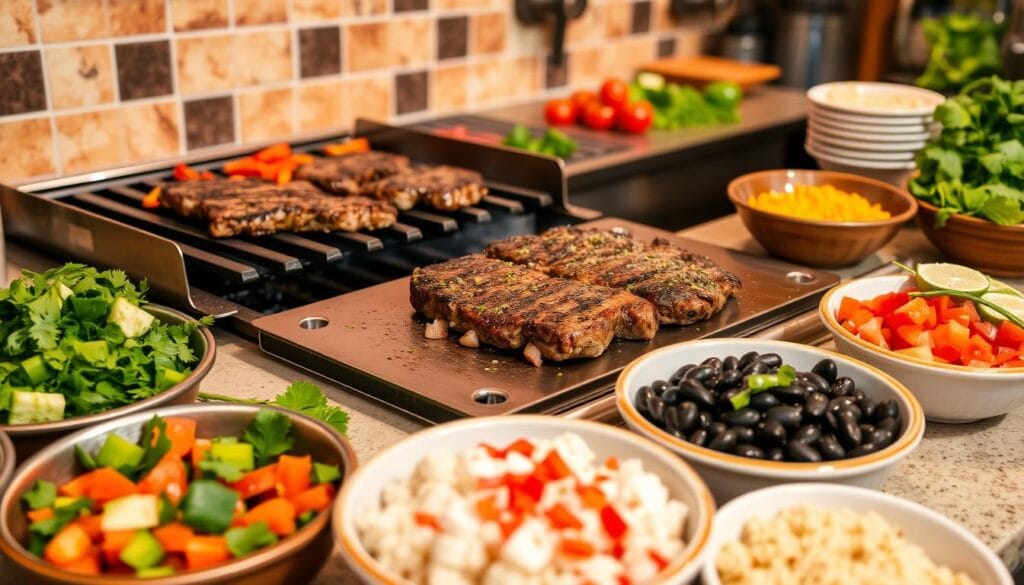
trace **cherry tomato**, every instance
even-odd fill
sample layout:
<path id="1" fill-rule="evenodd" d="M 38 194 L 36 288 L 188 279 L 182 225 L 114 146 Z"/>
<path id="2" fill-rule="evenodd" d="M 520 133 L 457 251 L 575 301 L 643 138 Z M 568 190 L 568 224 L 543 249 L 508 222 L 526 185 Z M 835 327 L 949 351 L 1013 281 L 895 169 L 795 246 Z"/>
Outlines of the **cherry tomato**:
<path id="1" fill-rule="evenodd" d="M 571 94 L 570 98 L 576 106 L 578 115 L 581 119 L 584 110 L 588 104 L 599 100 L 599 98 L 595 92 L 587 90 L 578 90 Z"/>
<path id="2" fill-rule="evenodd" d="M 616 109 L 626 104 L 628 100 L 628 85 L 622 80 L 609 78 L 602 85 L 599 92 L 601 102 Z"/>
<path id="3" fill-rule="evenodd" d="M 545 118 L 548 124 L 553 125 L 567 125 L 572 124 L 576 121 L 577 115 L 577 107 L 571 99 L 554 99 L 547 102 L 545 109 Z"/>
<path id="4" fill-rule="evenodd" d="M 615 119 L 615 110 L 613 107 L 596 102 L 590 104 L 584 109 L 583 118 L 583 124 L 589 128 L 596 130 L 608 130 L 614 125 Z"/>
<path id="5" fill-rule="evenodd" d="M 623 132 L 640 134 L 646 132 L 651 126 L 653 121 L 654 111 L 653 107 L 647 100 L 640 100 L 628 104 L 622 107 L 617 111 L 616 122 L 617 128 Z"/>

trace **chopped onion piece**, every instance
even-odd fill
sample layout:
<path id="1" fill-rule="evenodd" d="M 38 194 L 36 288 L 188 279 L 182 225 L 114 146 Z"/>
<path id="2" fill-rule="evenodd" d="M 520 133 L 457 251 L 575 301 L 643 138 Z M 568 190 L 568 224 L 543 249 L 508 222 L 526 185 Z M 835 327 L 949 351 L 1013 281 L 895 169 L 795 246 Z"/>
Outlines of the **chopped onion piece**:
<path id="1" fill-rule="evenodd" d="M 539 367 L 542 365 L 543 361 L 540 349 L 532 343 L 528 343 L 524 349 L 523 355 L 527 361 L 534 366 Z"/>
<path id="2" fill-rule="evenodd" d="M 433 340 L 446 338 L 448 334 L 448 326 L 447 322 L 440 319 L 435 319 L 433 322 L 426 324 L 424 336 L 428 339 L 433 339 Z"/>
<path id="3" fill-rule="evenodd" d="M 478 348 L 480 345 L 479 338 L 474 330 L 468 330 L 459 340 L 459 342 L 462 346 L 470 348 Z"/>

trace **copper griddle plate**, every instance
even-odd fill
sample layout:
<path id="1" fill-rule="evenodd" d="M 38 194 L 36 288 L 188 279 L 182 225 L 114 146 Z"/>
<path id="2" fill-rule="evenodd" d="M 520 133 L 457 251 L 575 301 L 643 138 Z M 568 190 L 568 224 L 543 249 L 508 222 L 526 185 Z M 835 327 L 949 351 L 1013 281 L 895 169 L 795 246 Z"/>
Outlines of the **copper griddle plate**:
<path id="1" fill-rule="evenodd" d="M 687 327 L 663 326 L 653 342 L 614 341 L 602 357 L 564 362 L 547 362 L 538 369 L 525 363 L 519 352 L 462 348 L 454 338 L 431 341 L 423 337 L 424 323 L 416 317 L 409 303 L 409 278 L 404 278 L 255 320 L 262 350 L 321 374 L 393 406 L 431 421 L 516 412 L 557 412 L 608 391 L 617 373 L 635 358 L 655 348 L 705 337 L 748 335 L 812 308 L 827 289 L 839 282 L 837 276 L 673 236 L 667 232 L 615 218 L 603 218 L 580 227 L 625 228 L 636 237 L 649 241 L 659 235 L 688 250 L 703 254 L 739 276 L 744 286 L 738 299 L 734 299 L 713 319 Z M 474 394 L 486 388 L 508 393 L 506 402 L 485 405 L 474 400 Z M 305 318 L 327 318 L 328 326 L 307 330 L 299 325 Z"/>

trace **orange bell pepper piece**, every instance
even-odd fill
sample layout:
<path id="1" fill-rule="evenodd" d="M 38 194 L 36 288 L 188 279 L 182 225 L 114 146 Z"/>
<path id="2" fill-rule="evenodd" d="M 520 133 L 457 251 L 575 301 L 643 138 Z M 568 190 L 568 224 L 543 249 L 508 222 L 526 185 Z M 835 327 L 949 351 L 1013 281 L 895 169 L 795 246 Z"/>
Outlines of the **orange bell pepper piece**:
<path id="1" fill-rule="evenodd" d="M 323 149 L 325 153 L 330 156 L 339 156 L 354 153 L 365 152 L 370 149 L 369 141 L 364 137 L 359 137 L 348 140 L 344 142 L 325 145 Z"/>
<path id="2" fill-rule="evenodd" d="M 277 464 L 271 464 L 246 473 L 240 480 L 231 484 L 230 487 L 240 493 L 242 499 L 247 499 L 274 489 L 277 482 Z"/>
<path id="3" fill-rule="evenodd" d="M 273 163 L 291 157 L 291 148 L 289 144 L 285 143 L 279 143 L 267 147 L 259 151 L 253 156 L 256 160 L 267 163 Z"/>
<path id="4" fill-rule="evenodd" d="M 114 469 L 108 467 L 94 470 L 88 474 L 92 476 L 87 495 L 96 502 L 102 503 L 128 495 L 138 493 L 137 486 L 129 479 Z"/>
<path id="5" fill-rule="evenodd" d="M 310 477 L 313 465 L 311 456 L 299 456 L 281 455 L 277 462 L 277 473 L 276 481 L 279 495 L 289 498 L 295 496 L 309 488 L 311 482 Z"/>
<path id="6" fill-rule="evenodd" d="M 260 521 L 266 522 L 271 531 L 280 536 L 285 536 L 295 532 L 296 528 L 295 518 L 296 514 L 295 506 L 287 499 L 278 497 L 259 504 L 247 512 L 242 519 L 243 525 L 248 526 Z"/>
<path id="7" fill-rule="evenodd" d="M 141 204 L 143 208 L 152 209 L 160 207 L 160 201 L 162 192 L 162 188 L 160 186 L 156 186 L 143 198 Z"/>
<path id="8" fill-rule="evenodd" d="M 83 528 L 93 542 L 98 542 L 102 539 L 103 535 L 101 528 L 102 519 L 102 515 L 98 514 L 89 514 L 91 515 L 82 516 L 74 520 L 73 523 L 77 524 Z"/>
<path id="9" fill-rule="evenodd" d="M 333 485 L 329 484 L 321 484 L 310 488 L 291 498 L 291 500 L 295 507 L 296 515 L 300 516 L 306 512 L 311 510 L 317 512 L 321 512 L 329 507 L 334 496 L 335 491 Z"/>
<path id="10" fill-rule="evenodd" d="M 291 155 L 291 162 L 297 166 L 299 166 L 313 163 L 315 159 L 311 154 L 305 153 L 300 153 Z"/>
<path id="11" fill-rule="evenodd" d="M 198 177 L 202 180 L 213 180 L 217 177 L 209 170 L 205 170 L 200 173 L 200 177 Z"/>
<path id="12" fill-rule="evenodd" d="M 195 420 L 191 419 L 175 417 L 168 417 L 164 419 L 166 425 L 168 438 L 171 442 L 171 448 L 169 452 L 174 454 L 180 458 L 185 457 L 192 449 L 195 440 L 197 424 Z M 157 429 L 157 433 L 154 437 L 154 445 L 159 436 L 159 429 Z"/>
<path id="13" fill-rule="evenodd" d="M 292 169 L 286 167 L 279 170 L 276 179 L 276 183 L 279 185 L 283 185 L 289 183 L 292 179 Z"/>
<path id="14" fill-rule="evenodd" d="M 137 531 L 135 530 L 120 530 L 118 531 L 109 531 L 103 533 L 103 540 L 100 547 L 103 557 L 108 565 L 115 566 L 123 564 L 120 559 L 120 555 L 122 551 L 133 537 Z"/>
<path id="15" fill-rule="evenodd" d="M 88 534 L 81 526 L 71 523 L 62 528 L 50 541 L 44 549 L 44 559 L 59 566 L 63 566 L 78 561 L 88 554 L 92 544 Z"/>
<path id="16" fill-rule="evenodd" d="M 179 522 L 175 522 L 153 529 L 152 534 L 167 553 L 184 553 L 186 549 L 188 541 L 194 536 L 193 530 L 188 526 Z"/>
<path id="17" fill-rule="evenodd" d="M 101 570 L 100 553 L 96 547 L 91 547 L 86 555 L 74 562 L 61 566 L 62 569 L 74 573 L 88 575 L 101 575 Z"/>
<path id="18" fill-rule="evenodd" d="M 176 180 L 181 181 L 189 181 L 198 180 L 200 176 L 199 172 L 184 163 L 178 163 L 174 168 L 173 175 Z"/>
<path id="19" fill-rule="evenodd" d="M 188 570 L 196 570 L 215 566 L 223 563 L 230 559 L 231 555 L 227 547 L 226 542 L 223 536 L 194 536 L 186 542 L 184 554 Z"/>
<path id="20" fill-rule="evenodd" d="M 172 503 L 177 504 L 186 493 L 188 481 L 187 472 L 183 461 L 172 453 L 167 453 L 140 481 L 138 485 L 138 493 L 158 495 L 166 494 Z"/>
<path id="21" fill-rule="evenodd" d="M 49 507 L 36 510 L 29 510 L 26 514 L 30 522 L 33 523 L 40 521 L 49 519 L 54 517 L 54 512 L 52 507 Z"/>
<path id="22" fill-rule="evenodd" d="M 191 451 L 191 461 L 193 478 L 198 479 L 202 477 L 202 471 L 200 468 L 199 464 L 206 456 L 211 449 L 212 443 L 209 439 L 195 439 Z"/>
<path id="23" fill-rule="evenodd" d="M 245 158 L 226 162 L 223 167 L 223 171 L 229 175 L 240 175 L 248 177 L 262 177 L 265 169 L 267 165 L 253 158 Z"/>

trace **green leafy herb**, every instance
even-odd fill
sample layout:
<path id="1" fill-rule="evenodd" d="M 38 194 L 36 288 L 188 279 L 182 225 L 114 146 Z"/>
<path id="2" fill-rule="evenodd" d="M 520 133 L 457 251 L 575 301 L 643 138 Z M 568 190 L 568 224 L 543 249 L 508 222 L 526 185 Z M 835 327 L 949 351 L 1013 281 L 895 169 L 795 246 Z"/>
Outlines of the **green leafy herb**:
<path id="1" fill-rule="evenodd" d="M 236 557 L 241 557 L 276 543 L 278 538 L 269 528 L 268 524 L 262 520 L 243 528 L 231 528 L 224 535 L 228 550 Z"/>
<path id="2" fill-rule="evenodd" d="M 36 510 L 52 506 L 57 496 L 57 490 L 56 485 L 51 482 L 42 480 L 37 480 L 31 488 L 22 493 L 21 498 L 31 510 Z"/>
<path id="3" fill-rule="evenodd" d="M 522 124 L 516 124 L 505 137 L 502 144 L 516 148 L 563 158 L 567 158 L 573 154 L 578 147 L 577 142 L 560 130 L 553 128 L 547 129 L 542 138 L 534 138 L 529 128 Z"/>
<path id="4" fill-rule="evenodd" d="M 81 511 L 90 509 L 93 501 L 88 498 L 79 498 L 72 502 L 66 505 L 55 508 L 53 516 L 44 520 L 33 522 L 29 527 L 29 531 L 33 534 L 48 539 L 52 537 L 71 521 L 79 517 Z"/>
<path id="5" fill-rule="evenodd" d="M 744 389 L 729 399 L 735 411 L 749 406 L 751 395 L 773 388 L 787 386 L 796 380 L 797 372 L 793 366 L 784 363 L 775 374 L 753 374 L 746 377 Z"/>
<path id="6" fill-rule="evenodd" d="M 654 108 L 653 128 L 667 130 L 697 126 L 709 126 L 739 122 L 739 107 L 742 101 L 742 91 L 737 84 L 730 82 L 714 82 L 705 87 L 703 91 L 691 86 L 669 82 L 661 75 L 650 73 L 640 73 L 630 87 L 630 99 L 634 101 L 644 99 L 650 102 Z"/>
<path id="7" fill-rule="evenodd" d="M 141 460 L 131 474 L 137 479 L 141 478 L 157 464 L 171 448 L 172 444 L 167 435 L 166 421 L 155 414 L 144 426 L 142 434 L 142 445 L 144 452 Z"/>
<path id="8" fill-rule="evenodd" d="M 291 434 L 292 422 L 286 415 L 271 409 L 264 408 L 259 410 L 255 418 L 245 430 L 243 434 L 243 439 L 252 445 L 257 463 L 257 467 L 261 467 L 270 463 L 274 457 L 285 453 L 292 447 L 294 440 Z"/>
<path id="9" fill-rule="evenodd" d="M 87 470 L 95 470 L 98 466 L 93 456 L 79 445 L 75 445 L 74 450 L 75 458 L 82 467 Z"/>
<path id="10" fill-rule="evenodd" d="M 288 386 L 284 393 L 278 395 L 271 401 L 230 397 L 225 395 L 199 392 L 200 401 L 217 401 L 244 404 L 259 404 L 276 406 L 304 414 L 327 424 L 343 435 L 347 432 L 348 415 L 344 410 L 330 405 L 320 388 L 315 384 L 304 381 L 297 381 Z"/>
<path id="11" fill-rule="evenodd" d="M 998 73 L 1001 68 L 1000 38 L 1003 31 L 1003 25 L 996 23 L 990 18 L 983 18 L 977 14 L 952 12 L 938 18 L 923 20 L 922 27 L 925 38 L 930 47 L 930 58 L 924 72 L 915 82 L 919 86 L 935 90 L 956 90 L 979 78 Z"/>

